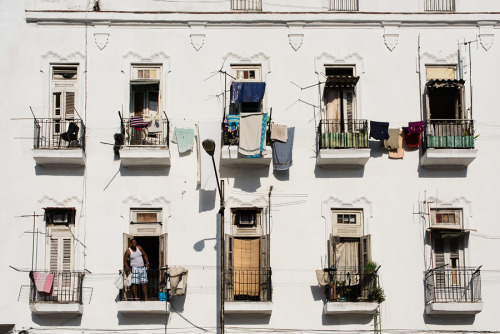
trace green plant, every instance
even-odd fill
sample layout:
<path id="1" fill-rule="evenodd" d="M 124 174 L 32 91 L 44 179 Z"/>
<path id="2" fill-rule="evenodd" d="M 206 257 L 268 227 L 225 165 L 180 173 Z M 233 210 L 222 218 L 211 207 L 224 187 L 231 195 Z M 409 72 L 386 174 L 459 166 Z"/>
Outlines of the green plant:
<path id="1" fill-rule="evenodd" d="M 378 266 L 379 265 L 375 262 L 373 261 L 369 261 L 365 263 L 364 268 L 364 273 L 367 275 L 371 274 L 375 272 Z"/>
<path id="2" fill-rule="evenodd" d="M 381 287 L 374 287 L 370 289 L 368 295 L 368 300 L 371 301 L 375 301 L 380 304 L 381 303 L 385 301 L 385 296 L 386 298 L 384 291 Z"/>
<path id="3" fill-rule="evenodd" d="M 346 285 L 346 282 L 344 281 L 337 281 L 336 284 L 336 292 L 339 297 L 339 299 L 344 299 L 349 296 L 349 295 L 351 292 L 351 287 Z"/>

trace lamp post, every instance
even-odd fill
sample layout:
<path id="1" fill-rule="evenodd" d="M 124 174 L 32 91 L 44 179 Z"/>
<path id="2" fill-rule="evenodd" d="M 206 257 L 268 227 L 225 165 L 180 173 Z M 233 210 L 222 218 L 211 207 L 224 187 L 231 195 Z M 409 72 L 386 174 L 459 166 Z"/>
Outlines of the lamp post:
<path id="1" fill-rule="evenodd" d="M 206 153 L 210 155 L 213 163 L 214 171 L 216 177 L 218 190 L 220 199 L 220 207 L 219 211 L 220 219 L 220 246 L 219 250 L 220 254 L 220 313 L 220 334 L 224 334 L 224 290 L 225 286 L 224 282 L 225 268 L 225 251 L 224 228 L 224 212 L 225 208 L 224 197 L 224 183 L 222 179 L 219 184 L 219 179 L 217 173 L 214 157 L 214 153 L 216 148 L 216 144 L 214 140 L 210 139 L 207 139 L 202 142 L 202 146 Z"/>

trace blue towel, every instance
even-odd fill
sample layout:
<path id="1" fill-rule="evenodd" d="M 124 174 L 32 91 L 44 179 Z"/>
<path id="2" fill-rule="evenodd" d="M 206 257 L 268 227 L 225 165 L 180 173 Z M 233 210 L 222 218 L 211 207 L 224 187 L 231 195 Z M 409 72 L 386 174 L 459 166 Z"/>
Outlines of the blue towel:
<path id="1" fill-rule="evenodd" d="M 266 84 L 265 82 L 236 82 L 236 81 L 231 84 L 230 95 L 230 103 L 260 102 L 263 98 L 265 92 Z"/>
<path id="2" fill-rule="evenodd" d="M 246 157 L 248 158 L 256 158 L 261 156 L 264 149 L 266 136 L 267 122 L 267 114 L 265 113 L 263 114 L 262 123 L 261 135 L 260 148 L 260 153 L 255 155 L 249 156 Z"/>
<path id="3" fill-rule="evenodd" d="M 292 159 L 293 143 L 294 137 L 294 133 L 295 127 L 288 127 L 287 131 L 288 135 L 287 142 L 284 143 L 279 141 L 275 141 L 272 143 L 273 147 L 273 165 L 275 170 L 287 170 L 293 165 Z"/>
<path id="4" fill-rule="evenodd" d="M 174 133 L 172 140 L 173 143 L 177 143 L 178 147 L 179 153 L 184 153 L 190 150 L 192 150 L 194 142 L 194 129 L 190 128 L 175 128 Z"/>
<path id="5" fill-rule="evenodd" d="M 370 137 L 379 140 L 385 140 L 389 138 L 388 128 L 390 124 L 386 122 L 382 122 L 370 121 Z"/>
<path id="6" fill-rule="evenodd" d="M 230 131 L 232 132 L 236 131 L 239 125 L 240 120 L 240 116 L 238 115 L 227 115 L 227 123 Z"/>

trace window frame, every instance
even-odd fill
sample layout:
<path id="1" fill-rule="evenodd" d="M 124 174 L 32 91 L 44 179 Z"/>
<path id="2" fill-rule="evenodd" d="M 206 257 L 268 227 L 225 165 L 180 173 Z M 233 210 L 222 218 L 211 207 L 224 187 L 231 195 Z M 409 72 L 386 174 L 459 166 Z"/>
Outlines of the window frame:
<path id="1" fill-rule="evenodd" d="M 130 211 L 130 224 L 141 224 L 139 225 L 148 224 L 158 224 L 162 225 L 163 223 L 163 212 L 162 208 L 131 208 Z M 142 213 L 156 213 L 157 217 L 157 221 L 153 222 L 138 222 L 137 214 L 141 214 Z"/>
<path id="2" fill-rule="evenodd" d="M 340 117 L 338 121 L 343 129 L 342 132 L 352 132 L 354 128 L 353 125 L 354 120 L 358 119 L 357 112 L 357 84 L 356 86 L 347 88 L 335 87 L 325 87 L 325 93 L 323 97 L 325 118 L 326 121 L 337 121 L 337 119 L 330 119 L 328 116 L 328 112 L 327 107 L 329 103 L 333 103 L 333 101 L 328 102 L 328 97 L 326 93 L 327 90 L 338 91 L 339 104 L 340 108 L 339 113 Z M 324 71 L 325 77 L 335 75 L 356 76 L 356 65 L 338 65 L 324 64 Z M 327 75 L 328 69 L 347 69 L 351 70 L 352 74 L 333 74 Z M 351 105 L 351 115 L 349 119 L 349 102 Z M 351 94 L 350 98 L 347 94 Z"/>
<path id="3" fill-rule="evenodd" d="M 159 113 L 159 117 L 162 118 L 161 106 L 163 97 L 162 95 L 163 79 L 162 81 L 163 73 L 163 66 L 160 64 L 130 64 L 130 70 L 129 93 L 130 98 L 129 111 L 130 115 L 136 116 L 149 115 L 155 116 L 151 103 L 151 102 L 155 102 L 149 98 L 152 93 L 157 94 L 156 103 L 156 113 Z M 139 71 L 155 70 L 155 78 L 139 78 Z M 142 105 L 142 111 L 136 111 L 136 105 L 137 93 L 142 93 L 142 101 L 140 101 Z"/>
<path id="4" fill-rule="evenodd" d="M 430 214 L 431 222 L 431 228 L 444 229 L 463 229 L 463 210 L 459 208 L 448 208 L 442 207 L 444 208 L 431 208 L 430 210 L 431 216 Z M 438 223 L 436 219 L 437 214 L 452 214 L 452 212 L 455 216 L 455 223 L 449 224 L 451 223 Z"/>
<path id="5" fill-rule="evenodd" d="M 50 118 L 57 120 L 74 120 L 76 115 L 75 110 L 77 109 L 79 94 L 78 95 L 79 87 L 80 68 L 79 64 L 71 64 L 50 64 L 50 87 L 49 98 Z M 64 69 L 70 69 L 76 72 L 76 77 L 66 78 L 55 78 L 55 71 L 63 70 Z M 73 110 L 69 111 L 68 104 L 71 100 L 67 96 L 73 93 Z M 56 106 L 57 96 L 59 93 L 59 107 Z M 54 126 L 54 133 L 60 133 L 60 130 L 57 130 Z M 55 109 L 60 109 L 58 114 Z"/>
<path id="6" fill-rule="evenodd" d="M 426 84 L 425 86 L 426 112 L 427 120 L 455 120 L 468 119 L 466 110 L 465 87 L 462 87 L 455 92 L 451 92 L 454 94 L 455 106 L 449 108 L 455 110 L 453 117 L 445 118 L 431 118 L 432 111 L 431 104 L 431 100 L 433 96 L 437 97 L 440 96 L 450 95 L 451 88 L 440 88 L 436 90 L 430 91 Z M 459 72 L 460 68 L 458 64 L 454 63 L 448 63 L 444 64 L 425 64 L 425 83 L 431 80 L 458 80 L 460 76 Z M 453 79 L 450 77 L 440 76 L 429 76 L 429 69 L 434 68 L 451 68 L 454 67 L 454 74 Z"/>

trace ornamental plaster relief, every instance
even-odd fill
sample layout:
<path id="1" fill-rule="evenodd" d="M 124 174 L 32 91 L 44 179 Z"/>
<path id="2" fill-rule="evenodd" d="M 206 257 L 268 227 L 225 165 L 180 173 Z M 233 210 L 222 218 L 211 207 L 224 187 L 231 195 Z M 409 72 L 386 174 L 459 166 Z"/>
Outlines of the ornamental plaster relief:
<path id="1" fill-rule="evenodd" d="M 494 32 L 494 28 L 497 22 L 493 21 L 480 21 L 478 22 L 479 30 L 479 35 L 478 35 L 480 42 L 481 46 L 483 47 L 486 52 L 490 49 L 494 42 L 495 33 Z"/>
<path id="2" fill-rule="evenodd" d="M 205 30 L 207 23 L 205 22 L 188 22 L 189 27 L 191 32 L 190 37 L 191 43 L 195 50 L 198 51 L 201 49 L 205 42 L 205 36 L 206 38 Z"/>
<path id="3" fill-rule="evenodd" d="M 399 34 L 398 30 L 401 24 L 401 22 L 386 22 L 382 21 L 382 26 L 384 30 L 383 39 L 384 37 L 384 42 L 387 48 L 392 52 L 396 47 L 398 43 L 399 38 Z"/>

